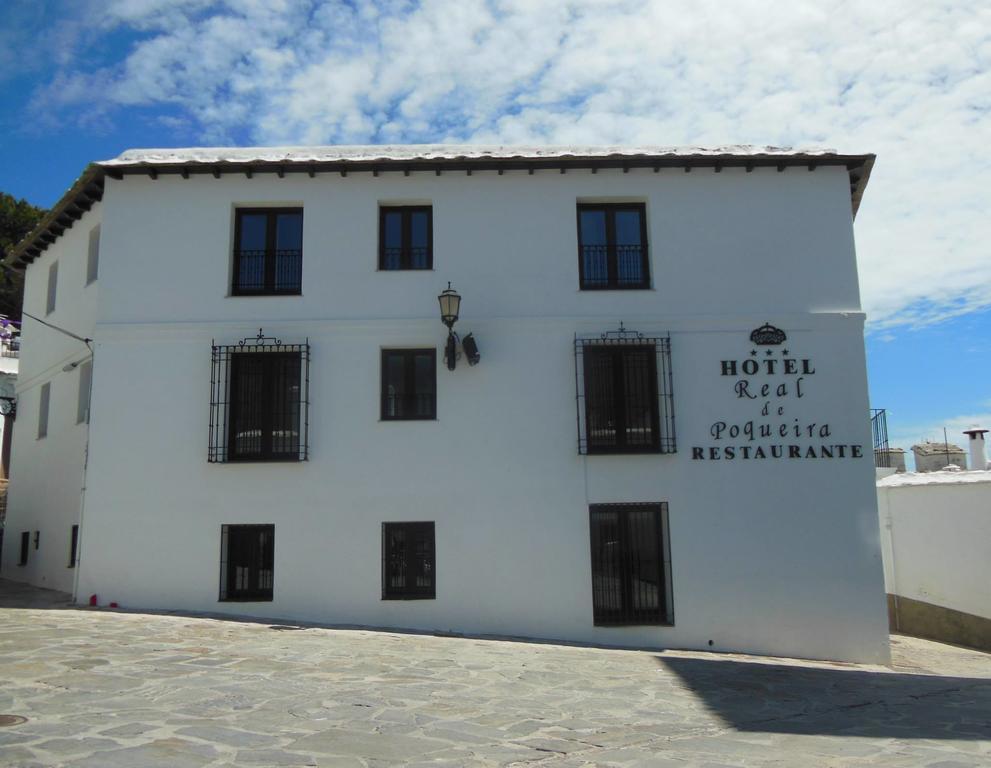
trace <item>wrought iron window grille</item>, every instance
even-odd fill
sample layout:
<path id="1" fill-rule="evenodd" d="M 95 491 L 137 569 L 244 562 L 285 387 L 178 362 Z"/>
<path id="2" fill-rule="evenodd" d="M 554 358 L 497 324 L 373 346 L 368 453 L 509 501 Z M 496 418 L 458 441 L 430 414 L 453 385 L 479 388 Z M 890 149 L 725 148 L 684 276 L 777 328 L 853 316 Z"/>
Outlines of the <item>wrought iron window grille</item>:
<path id="1" fill-rule="evenodd" d="M 617 330 L 594 335 L 575 335 L 576 410 L 579 454 L 638 453 L 675 453 L 677 448 L 674 411 L 670 335 L 648 336 L 620 325 Z"/>
<path id="2" fill-rule="evenodd" d="M 589 506 L 593 610 L 594 625 L 674 625 L 667 502 L 646 503 L 594 504 Z"/>
<path id="3" fill-rule="evenodd" d="M 433 522 L 404 522 L 400 523 L 383 523 L 382 558 L 382 600 L 436 599 L 436 589 L 435 526 Z"/>
<path id="4" fill-rule="evenodd" d="M 219 601 L 272 601 L 274 592 L 274 524 L 225 525 L 221 527 L 220 587 Z"/>
<path id="5" fill-rule="evenodd" d="M 266 335 L 260 328 L 258 334 L 228 345 L 212 344 L 212 360 L 208 460 L 212 463 L 243 461 L 306 461 L 308 457 L 308 408 L 310 348 L 308 339 L 301 344 L 286 344 L 280 339 Z"/>

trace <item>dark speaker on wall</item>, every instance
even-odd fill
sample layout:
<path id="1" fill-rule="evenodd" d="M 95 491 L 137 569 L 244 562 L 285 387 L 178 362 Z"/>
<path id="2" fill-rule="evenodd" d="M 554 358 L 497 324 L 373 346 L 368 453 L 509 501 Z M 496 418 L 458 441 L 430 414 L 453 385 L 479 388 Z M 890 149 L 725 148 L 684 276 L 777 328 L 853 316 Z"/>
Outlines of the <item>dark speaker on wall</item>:
<path id="1" fill-rule="evenodd" d="M 477 344 L 471 332 L 462 339 L 462 347 L 468 363 L 472 366 L 476 365 L 480 360 L 480 355 Z"/>

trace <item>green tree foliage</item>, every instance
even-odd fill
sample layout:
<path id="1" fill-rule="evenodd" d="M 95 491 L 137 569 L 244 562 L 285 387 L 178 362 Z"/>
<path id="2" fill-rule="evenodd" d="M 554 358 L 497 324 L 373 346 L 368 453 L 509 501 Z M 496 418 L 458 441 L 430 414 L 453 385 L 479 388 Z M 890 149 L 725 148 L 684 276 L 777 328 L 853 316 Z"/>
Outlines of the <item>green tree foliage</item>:
<path id="1" fill-rule="evenodd" d="M 34 206 L 22 199 L 18 200 L 8 194 L 0 192 L 0 259 L 5 259 L 10 251 L 27 233 L 31 231 L 45 214 L 45 210 Z M 23 295 L 23 274 L 3 267 L 0 271 L 0 314 L 20 320 Z"/>

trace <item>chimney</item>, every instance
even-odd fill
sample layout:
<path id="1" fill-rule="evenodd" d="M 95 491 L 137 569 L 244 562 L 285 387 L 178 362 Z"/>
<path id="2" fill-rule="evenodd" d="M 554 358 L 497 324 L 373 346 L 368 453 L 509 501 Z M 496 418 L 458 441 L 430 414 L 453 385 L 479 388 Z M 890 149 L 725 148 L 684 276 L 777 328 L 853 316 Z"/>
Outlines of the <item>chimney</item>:
<path id="1" fill-rule="evenodd" d="M 988 466 L 985 444 L 985 435 L 989 430 L 976 427 L 969 428 L 971 429 L 964 430 L 964 434 L 968 435 L 969 441 L 970 465 L 973 470 L 985 470 Z"/>

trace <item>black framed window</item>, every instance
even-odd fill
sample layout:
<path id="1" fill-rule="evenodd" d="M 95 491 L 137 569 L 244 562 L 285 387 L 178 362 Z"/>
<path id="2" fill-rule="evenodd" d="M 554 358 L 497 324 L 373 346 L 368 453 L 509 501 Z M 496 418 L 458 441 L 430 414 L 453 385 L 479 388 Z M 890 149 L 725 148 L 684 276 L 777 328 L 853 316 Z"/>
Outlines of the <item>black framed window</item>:
<path id="1" fill-rule="evenodd" d="M 266 460 L 297 459 L 299 451 L 299 418 L 298 395 L 300 387 L 300 355 L 291 353 L 266 352 L 260 353 L 234 355 L 231 362 L 228 456 L 229 460 L 246 459 Z"/>
<path id="2" fill-rule="evenodd" d="M 305 461 L 308 457 L 308 422 L 309 344 L 283 344 L 281 340 L 264 336 L 260 330 L 258 337 L 246 339 L 234 345 L 214 345 L 211 387 L 210 438 L 208 457 L 209 462 L 262 461 Z"/>
<path id="3" fill-rule="evenodd" d="M 98 225 L 90 231 L 89 237 L 87 263 L 86 282 L 86 286 L 97 280 L 98 276 L 99 262 L 100 226 Z"/>
<path id="4" fill-rule="evenodd" d="M 436 418 L 436 349 L 382 349 L 381 420 L 431 420 Z"/>
<path id="5" fill-rule="evenodd" d="M 379 270 L 432 270 L 432 206 L 382 206 L 380 209 Z"/>
<path id="6" fill-rule="evenodd" d="M 40 387 L 39 402 L 39 411 L 37 435 L 39 440 L 47 436 L 49 422 L 50 402 L 51 382 L 47 382 Z"/>
<path id="7" fill-rule="evenodd" d="M 667 539 L 667 503 L 641 504 L 596 504 L 590 506 L 590 526 L 593 615 L 595 625 L 672 624 L 669 549 Z"/>
<path id="8" fill-rule="evenodd" d="M 303 212 L 302 208 L 238 208 L 235 212 L 235 234 L 232 295 L 297 295 L 301 293 L 301 279 Z"/>
<path id="9" fill-rule="evenodd" d="M 87 361 L 79 365 L 79 377 L 77 397 L 77 423 L 89 422 L 89 409 L 92 385 L 92 361 Z"/>
<path id="10" fill-rule="evenodd" d="M 56 307 L 58 272 L 58 262 L 55 262 L 50 265 L 48 276 L 46 306 L 46 315 L 53 313 Z"/>
<path id="11" fill-rule="evenodd" d="M 406 522 L 402 523 L 383 523 L 383 578 L 382 599 L 434 599 L 436 590 L 435 534 L 433 522 Z"/>
<path id="12" fill-rule="evenodd" d="M 586 422 L 589 453 L 606 452 L 659 452 L 659 423 L 655 351 L 652 346 L 603 346 L 587 347 L 584 356 Z"/>
<path id="13" fill-rule="evenodd" d="M 619 330 L 588 338 L 576 337 L 576 374 L 579 436 L 579 454 L 671 453 L 676 452 L 669 336 L 649 338 L 638 332 L 625 330 L 622 326 Z"/>
<path id="14" fill-rule="evenodd" d="M 650 287 L 649 263 L 647 239 L 645 205 L 637 203 L 617 204 L 577 204 L 580 277 L 580 286 L 583 290 L 606 289 L 646 289 Z"/>
<path id="15" fill-rule="evenodd" d="M 68 567 L 73 568 L 76 566 L 77 562 L 79 525 L 74 525 L 71 527 L 70 548 L 70 554 Z"/>
<path id="16" fill-rule="evenodd" d="M 220 601 L 271 601 L 273 597 L 274 575 L 274 524 L 246 524 L 242 525 L 221 525 L 221 552 Z"/>
<path id="17" fill-rule="evenodd" d="M 21 533 L 19 558 L 18 565 L 21 566 L 26 566 L 28 562 L 30 543 L 30 531 L 25 531 Z"/>

